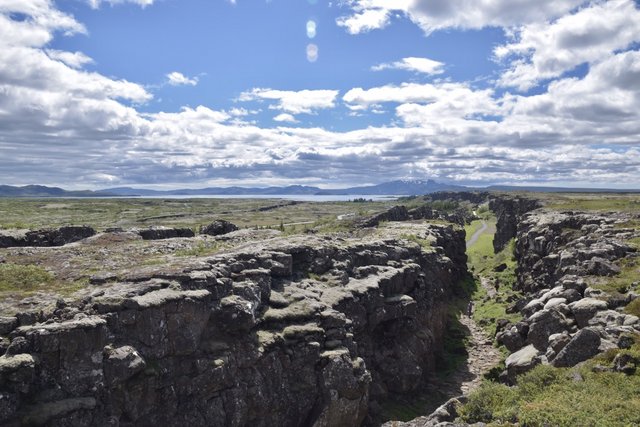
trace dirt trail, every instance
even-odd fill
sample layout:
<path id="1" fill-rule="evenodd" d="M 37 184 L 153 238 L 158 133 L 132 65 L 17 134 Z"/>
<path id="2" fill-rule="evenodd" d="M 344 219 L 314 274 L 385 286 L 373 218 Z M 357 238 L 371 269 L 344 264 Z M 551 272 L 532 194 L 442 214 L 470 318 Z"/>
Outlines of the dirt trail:
<path id="1" fill-rule="evenodd" d="M 493 346 L 493 339 L 470 317 L 463 313 L 458 318 L 466 331 L 468 343 L 466 347 L 468 356 L 464 363 L 459 364 L 458 368 L 444 379 L 434 376 L 427 388 L 427 393 L 440 396 L 439 402 L 430 402 L 436 406 L 425 408 L 427 413 L 433 412 L 438 406 L 451 398 L 466 395 L 478 388 L 482 381 L 483 376 L 502 361 L 502 356 L 499 350 Z M 415 427 L 422 426 L 427 417 L 423 416 L 408 422 L 388 421 L 381 427 Z M 488 297 L 492 299 L 496 297 L 496 291 L 488 278 L 480 276 L 480 284 L 487 292 Z M 467 248 L 475 244 L 479 237 L 488 230 L 487 224 L 483 222 L 483 226 L 467 241 Z"/>
<path id="2" fill-rule="evenodd" d="M 466 243 L 466 245 L 467 249 L 477 242 L 478 238 L 488 229 L 488 227 L 487 223 L 483 221 L 482 224 L 481 228 L 476 231 Z"/>

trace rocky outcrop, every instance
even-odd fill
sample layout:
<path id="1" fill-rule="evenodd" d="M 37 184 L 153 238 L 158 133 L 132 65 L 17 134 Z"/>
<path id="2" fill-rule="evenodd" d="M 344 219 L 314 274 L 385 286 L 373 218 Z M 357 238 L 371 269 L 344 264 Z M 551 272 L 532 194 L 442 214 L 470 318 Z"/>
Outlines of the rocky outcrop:
<path id="1" fill-rule="evenodd" d="M 464 260 L 464 233 L 451 227 L 415 225 L 413 231 L 434 245 L 428 250 L 401 238 L 402 233 L 391 231 L 362 239 L 351 239 L 308 236 L 284 239 L 197 261 L 179 271 L 161 271 L 135 282 L 107 283 L 89 289 L 82 300 L 61 303 L 50 313 L 1 319 L 2 335 L 11 339 L 4 356 L 0 357 L 0 425 L 32 424 L 37 425 L 188 425 L 321 426 L 360 425 L 370 414 L 370 408 L 390 394 L 410 393 L 420 387 L 433 370 L 435 357 L 441 349 L 449 294 L 465 273 L 465 266 L 452 260 Z"/>
<path id="2" fill-rule="evenodd" d="M 71 243 L 93 236 L 97 233 L 93 228 L 86 226 L 64 226 L 57 229 L 47 229 L 32 231 L 21 231 L 11 232 L 3 231 L 0 235 L 0 248 L 17 247 L 41 247 L 62 246 L 66 244 Z"/>
<path id="3" fill-rule="evenodd" d="M 640 332 L 640 323 L 637 317 L 624 312 L 624 306 L 639 296 L 631 283 L 615 291 L 615 295 L 587 286 L 605 282 L 620 271 L 619 264 L 626 258 L 629 262 L 638 256 L 637 250 L 626 242 L 639 236 L 640 232 L 623 226 L 628 222 L 637 221 L 638 217 L 631 214 L 619 213 L 596 214 L 592 213 L 535 211 L 524 216 L 519 223 L 516 237 L 517 279 L 516 287 L 526 296 L 512 306 L 510 311 L 519 310 L 524 319 L 517 324 L 502 323 L 496 336 L 498 343 L 504 344 L 511 352 L 503 378 L 512 383 L 516 375 L 529 369 L 539 363 L 548 363 L 560 367 L 573 366 L 611 348 L 623 348 L 626 337 Z"/>
<path id="4" fill-rule="evenodd" d="M 185 238 L 192 237 L 196 236 L 193 230 L 189 228 L 180 228 L 158 227 L 151 227 L 144 229 L 137 229 L 133 231 L 141 236 L 143 240 L 157 240 L 180 237 Z"/>
<path id="5" fill-rule="evenodd" d="M 209 224 L 200 228 L 200 234 L 205 234 L 215 236 L 226 234 L 238 230 L 238 227 L 234 224 L 225 220 L 217 220 Z"/>
<path id="6" fill-rule="evenodd" d="M 489 200 L 489 209 L 495 213 L 497 219 L 496 226 L 496 231 L 493 242 L 494 251 L 497 253 L 501 251 L 512 238 L 516 237 L 518 223 L 524 214 L 541 207 L 541 204 L 535 199 L 506 196 L 499 196 Z"/>
<path id="7" fill-rule="evenodd" d="M 450 200 L 462 202 L 464 201 L 469 202 L 475 205 L 479 205 L 486 202 L 490 198 L 491 194 L 489 192 L 481 191 L 476 191 L 472 192 L 468 191 L 459 191 L 455 192 L 449 191 L 439 191 L 424 197 L 433 200 Z"/>
<path id="8" fill-rule="evenodd" d="M 470 222 L 473 218 L 472 213 L 466 209 L 462 208 L 456 209 L 451 212 L 446 212 L 434 209 L 427 205 L 420 206 L 409 210 L 404 205 L 399 205 L 382 212 L 361 220 L 355 225 L 359 227 L 373 227 L 377 226 L 382 222 L 386 222 L 390 221 L 395 222 L 411 220 L 440 220 L 450 222 L 462 226 Z"/>
<path id="9" fill-rule="evenodd" d="M 357 226 L 364 227 L 373 227 L 378 226 L 381 222 L 386 221 L 405 221 L 410 219 L 408 211 L 405 206 L 399 205 L 401 206 L 395 206 L 383 212 L 374 215 L 359 222 Z"/>

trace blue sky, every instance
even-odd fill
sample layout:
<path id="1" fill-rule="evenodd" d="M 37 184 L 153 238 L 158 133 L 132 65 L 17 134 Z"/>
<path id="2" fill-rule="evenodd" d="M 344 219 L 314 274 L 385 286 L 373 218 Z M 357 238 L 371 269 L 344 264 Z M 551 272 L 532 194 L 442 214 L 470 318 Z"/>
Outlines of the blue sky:
<path id="1" fill-rule="evenodd" d="M 331 187 L 372 184 L 400 178 L 428 179 L 468 185 L 517 184 L 640 188 L 640 12 L 634 0 L 589 1 L 573 0 L 394 0 L 263 0 L 0 0 L 0 182 L 7 184 L 52 184 L 72 188 L 100 188 L 124 185 L 164 188 L 215 185 L 273 185 L 304 184 Z"/>

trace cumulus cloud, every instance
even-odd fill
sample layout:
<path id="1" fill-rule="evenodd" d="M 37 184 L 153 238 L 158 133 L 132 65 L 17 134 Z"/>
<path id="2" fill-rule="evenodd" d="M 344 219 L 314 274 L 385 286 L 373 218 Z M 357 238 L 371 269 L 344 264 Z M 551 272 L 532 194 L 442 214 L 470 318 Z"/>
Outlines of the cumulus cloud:
<path id="1" fill-rule="evenodd" d="M 276 101 L 276 104 L 271 104 L 269 108 L 283 111 L 292 114 L 299 114 L 303 113 L 310 114 L 320 109 L 326 109 L 335 107 L 335 101 L 339 91 L 335 90 L 312 90 L 290 91 L 277 90 L 265 88 L 255 88 L 250 91 L 244 92 L 240 95 L 239 100 L 243 102 L 261 100 L 267 100 Z"/>
<path id="2" fill-rule="evenodd" d="M 515 40 L 507 44 L 497 47 L 493 52 L 498 59 L 512 58 L 511 66 L 500 78 L 500 85 L 516 87 L 521 90 L 527 90 L 535 86 L 542 80 L 557 77 L 583 63 L 595 64 L 618 50 L 625 49 L 635 41 L 640 40 L 640 13 L 633 0 L 615 0 L 602 3 L 595 3 L 576 12 L 552 22 L 535 23 L 521 27 L 516 31 Z"/>
<path id="3" fill-rule="evenodd" d="M 373 66 L 371 71 L 379 71 L 387 69 L 397 69 L 410 71 L 432 75 L 440 74 L 444 72 L 444 63 L 426 58 L 408 57 L 402 59 L 402 60 L 390 63 L 384 63 Z"/>
<path id="4" fill-rule="evenodd" d="M 451 28 L 462 29 L 479 29 L 490 26 L 497 27 L 509 27 L 522 24 L 549 20 L 559 17 L 587 1 L 583 0 L 558 0 L 541 2 L 537 0 L 398 0 L 350 0 L 343 3 L 350 9 L 350 13 L 337 19 L 338 25 L 345 27 L 349 33 L 356 34 L 376 29 L 383 28 L 389 24 L 389 15 L 396 13 L 402 13 L 412 21 L 421 27 L 424 32 L 428 34 L 434 31 Z"/>
<path id="5" fill-rule="evenodd" d="M 343 100 L 352 110 L 362 110 L 377 106 L 384 103 L 397 103 L 402 104 L 415 103 L 440 105 L 444 103 L 448 106 L 450 112 L 459 111 L 473 111 L 491 113 L 496 111 L 495 103 L 492 97 L 493 92 L 491 89 L 475 90 L 465 83 L 428 83 L 424 84 L 414 83 L 404 83 L 400 85 L 387 85 L 368 89 L 356 88 L 350 90 L 343 96 Z M 443 112 L 447 114 L 447 108 L 442 108 Z"/>
<path id="6" fill-rule="evenodd" d="M 158 184 L 169 185 L 305 183 L 335 186 L 374 183 L 394 179 L 411 171 L 416 176 L 476 184 L 508 183 L 640 186 L 640 53 L 609 46 L 591 63 L 585 77 L 557 77 L 537 95 L 516 95 L 462 82 L 406 83 L 348 90 L 340 100 L 351 110 L 362 113 L 376 110 L 382 105 L 395 113 L 392 123 L 349 131 L 331 131 L 323 128 L 287 126 L 299 114 L 312 114 L 328 108 L 339 114 L 338 90 L 285 91 L 258 87 L 241 94 L 240 101 L 265 101 L 280 120 L 280 126 L 262 127 L 238 120 L 257 111 L 238 107 L 219 112 L 206 106 L 156 113 L 142 113 L 135 104 L 148 102 L 153 96 L 142 85 L 83 69 L 91 60 L 82 53 L 47 49 L 52 38 L 86 31 L 84 26 L 46 0 L 26 0 L 18 2 L 0 2 L 0 164 L 6 184 L 41 183 L 100 187 L 124 184 Z M 505 16 L 499 20 L 484 10 L 477 19 L 486 22 L 516 22 L 517 6 L 551 20 L 571 3 L 562 1 L 543 4 L 526 1 L 505 2 L 486 0 L 477 4 L 505 6 Z M 386 11 L 398 8 L 415 18 L 424 2 L 369 0 L 350 4 Z M 514 46 L 531 40 L 517 30 L 503 58 L 533 62 L 538 48 L 526 48 L 526 54 Z M 450 22 L 465 22 L 461 16 L 481 6 L 454 0 L 453 5 L 466 5 L 470 10 L 452 10 L 443 2 L 433 2 Z M 26 13 L 28 20 L 13 20 L 12 13 Z M 575 11 L 580 14 L 601 3 Z M 578 49 L 582 44 L 567 42 Z"/>
<path id="7" fill-rule="evenodd" d="M 186 76 L 179 72 L 174 71 L 166 75 L 167 79 L 167 83 L 173 86 L 189 85 L 194 86 L 198 84 L 198 77 L 194 77 L 190 78 Z"/>
<path id="8" fill-rule="evenodd" d="M 274 121 L 279 122 L 283 122 L 296 123 L 298 122 L 294 116 L 290 114 L 286 113 L 281 113 L 273 118 Z"/>

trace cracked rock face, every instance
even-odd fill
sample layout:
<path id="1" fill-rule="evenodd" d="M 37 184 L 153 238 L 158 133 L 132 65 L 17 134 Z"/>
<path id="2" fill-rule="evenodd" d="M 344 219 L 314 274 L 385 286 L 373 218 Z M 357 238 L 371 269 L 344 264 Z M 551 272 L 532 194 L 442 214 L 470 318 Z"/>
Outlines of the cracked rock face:
<path id="1" fill-rule="evenodd" d="M 389 393 L 410 393 L 418 388 L 433 369 L 436 354 L 441 349 L 449 294 L 465 272 L 464 233 L 447 226 L 396 224 L 380 235 L 359 239 L 320 237 L 295 237 L 254 244 L 232 252 L 196 260 L 179 270 L 163 271 L 161 265 L 145 277 L 137 273 L 135 280 L 110 282 L 89 287 L 83 300 L 63 304 L 51 313 L 0 319 L 0 331 L 10 344 L 0 362 L 0 425 L 29 421 L 36 425 L 192 425 L 319 426 L 360 425 L 368 415 L 371 402 L 384 400 Z M 402 238 L 408 231 L 433 244 L 427 249 Z"/>
<path id="2" fill-rule="evenodd" d="M 517 325 L 505 324 L 495 338 L 512 352 L 513 357 L 523 352 L 537 355 L 530 360 L 562 367 L 574 366 L 610 348 L 623 347 L 627 337 L 640 332 L 640 323 L 637 317 L 624 312 L 624 307 L 639 296 L 630 282 L 624 292 L 612 295 L 596 287 L 620 272 L 620 262 L 631 261 L 638 257 L 637 250 L 627 242 L 640 235 L 639 231 L 625 227 L 625 223 L 637 221 L 638 216 L 630 213 L 606 213 L 557 212 L 538 210 L 525 215 L 517 225 L 516 251 L 517 265 L 517 286 L 525 295 L 524 299 L 515 304 L 525 318 Z M 531 369 L 536 363 L 527 363 L 516 369 L 507 369 L 503 377 L 509 382 L 513 382 L 516 374 Z"/>

